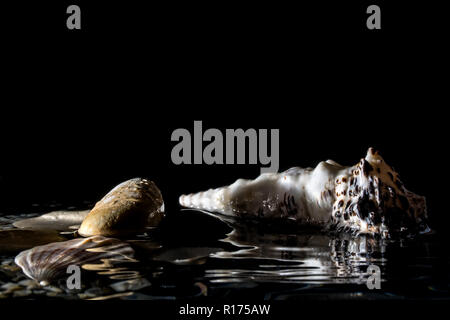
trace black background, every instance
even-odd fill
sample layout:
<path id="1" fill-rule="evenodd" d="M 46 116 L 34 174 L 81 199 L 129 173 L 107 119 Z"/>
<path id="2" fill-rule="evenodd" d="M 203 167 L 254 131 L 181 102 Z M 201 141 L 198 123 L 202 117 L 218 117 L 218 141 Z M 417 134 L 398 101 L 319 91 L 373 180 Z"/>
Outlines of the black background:
<path id="1" fill-rule="evenodd" d="M 259 174 L 259 165 L 172 165 L 170 158 L 172 130 L 185 127 L 193 133 L 193 120 L 203 120 L 203 128 L 280 128 L 280 171 L 293 166 L 315 166 L 318 161 L 329 159 L 348 165 L 355 164 L 371 145 L 380 150 L 386 161 L 399 171 L 407 188 L 426 197 L 434 229 L 446 235 L 448 191 L 447 148 L 448 33 L 445 28 L 445 10 L 435 2 L 385 1 L 288 3 L 242 2 L 209 2 L 152 4 L 126 1 L 75 1 L 16 1 L 1 6 L 2 62 L 0 145 L 0 212 L 16 213 L 33 210 L 32 204 L 61 203 L 65 206 L 98 199 L 119 182 L 137 176 L 147 177 L 155 181 L 163 193 L 169 213 L 179 210 L 177 200 L 179 195 L 231 183 L 238 178 L 253 178 Z M 66 9 L 68 4 L 79 4 L 82 11 L 82 30 L 66 30 Z M 367 6 L 374 3 L 380 5 L 382 12 L 382 30 L 366 30 Z"/>
<path id="2" fill-rule="evenodd" d="M 368 1 L 356 4 L 319 2 L 297 5 L 254 2 L 245 4 L 220 2 L 213 5 L 200 2 L 186 4 L 146 5 L 136 2 L 63 2 L 15 3 L 2 8 L 4 41 L 3 50 L 0 180 L 3 211 L 24 210 L 34 203 L 43 204 L 53 201 L 69 205 L 83 200 L 96 201 L 115 184 L 132 177 L 143 176 L 153 179 L 163 191 L 169 209 L 176 209 L 179 194 L 231 183 L 239 177 L 253 178 L 259 173 L 258 165 L 172 165 L 170 158 L 172 130 L 181 127 L 193 130 L 193 120 L 203 120 L 203 128 L 280 128 L 280 171 L 295 166 L 314 166 L 318 161 L 330 158 L 347 165 L 356 163 L 370 146 L 379 149 L 387 161 L 397 169 L 410 190 L 427 196 L 431 216 L 445 215 L 441 202 L 446 196 L 446 136 L 445 95 L 448 50 L 445 45 L 444 13 L 432 4 L 404 2 L 392 3 L 378 2 L 382 9 L 382 30 L 368 30 L 365 24 Z M 72 3 L 80 4 L 82 12 L 82 30 L 67 30 L 65 9 Z"/>

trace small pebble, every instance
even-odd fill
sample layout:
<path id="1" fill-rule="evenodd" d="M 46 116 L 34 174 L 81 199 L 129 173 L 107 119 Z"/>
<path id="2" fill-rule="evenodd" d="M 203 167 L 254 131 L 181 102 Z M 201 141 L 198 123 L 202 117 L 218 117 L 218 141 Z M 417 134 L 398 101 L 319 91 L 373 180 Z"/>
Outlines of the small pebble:
<path id="1" fill-rule="evenodd" d="M 5 259 L 7 260 L 3 260 L 1 263 L 1 265 L 9 265 L 13 264 L 13 260 L 11 259 Z"/>
<path id="2" fill-rule="evenodd" d="M 150 286 L 151 284 L 147 279 L 143 278 L 138 278 L 140 279 L 135 279 L 118 282 L 111 284 L 110 287 L 114 289 L 117 292 L 130 291 L 135 291 Z"/>
<path id="3" fill-rule="evenodd" d="M 35 281 L 30 279 L 24 279 L 26 280 L 19 281 L 18 284 L 27 288 L 28 289 L 33 289 L 40 288 L 39 284 Z"/>
<path id="4" fill-rule="evenodd" d="M 13 297 L 23 297 L 28 296 L 32 294 L 32 291 L 30 290 L 18 290 L 13 292 Z"/>
<path id="5" fill-rule="evenodd" d="M 11 282 L 10 283 L 6 283 L 0 287 L 6 291 L 3 293 L 10 293 L 14 291 L 23 289 L 23 287 Z"/>
<path id="6" fill-rule="evenodd" d="M 45 294 L 47 291 L 40 289 L 36 290 L 33 290 L 33 294 L 40 295 Z"/>
<path id="7" fill-rule="evenodd" d="M 48 292 L 47 291 L 46 296 L 51 297 L 55 297 L 59 296 L 59 294 L 55 292 Z"/>
<path id="8" fill-rule="evenodd" d="M 7 283 L 3 284 L 0 288 L 3 289 L 7 290 L 13 287 L 17 286 L 17 284 L 9 282 L 10 283 Z"/>
<path id="9" fill-rule="evenodd" d="M 86 299 L 91 298 L 93 297 L 83 293 L 79 293 L 78 296 L 80 299 Z"/>
<path id="10" fill-rule="evenodd" d="M 19 267 L 15 265 L 6 265 L 2 266 L 2 269 L 6 271 L 12 272 L 16 272 L 20 270 L 20 267 Z"/>
<path id="11" fill-rule="evenodd" d="M 45 286 L 44 289 L 53 293 L 59 294 L 64 292 L 63 291 L 63 290 L 54 286 Z"/>
<path id="12" fill-rule="evenodd" d="M 0 217 L 0 224 L 10 224 L 11 222 L 11 220 L 10 219 L 6 219 L 2 217 Z"/>
<path id="13" fill-rule="evenodd" d="M 107 295 L 111 294 L 112 291 L 104 288 L 99 288 L 95 287 L 97 288 L 91 288 L 82 293 L 79 293 L 78 296 L 81 299 L 89 299 L 93 298 Z"/>
<path id="14" fill-rule="evenodd" d="M 89 299 L 90 300 L 106 300 L 111 299 L 120 298 L 133 295 L 133 292 L 122 292 L 124 293 L 119 293 L 111 295 L 99 297 L 97 297 Z"/>
<path id="15" fill-rule="evenodd" d="M 122 297 L 121 299 L 124 300 L 174 300 L 174 297 L 169 297 L 153 296 L 144 294 L 137 292 L 135 292 L 131 295 Z"/>
<path id="16" fill-rule="evenodd" d="M 100 296 L 101 295 L 105 294 L 105 291 L 103 289 L 99 288 L 90 288 L 85 291 L 84 294 L 90 297 Z"/>

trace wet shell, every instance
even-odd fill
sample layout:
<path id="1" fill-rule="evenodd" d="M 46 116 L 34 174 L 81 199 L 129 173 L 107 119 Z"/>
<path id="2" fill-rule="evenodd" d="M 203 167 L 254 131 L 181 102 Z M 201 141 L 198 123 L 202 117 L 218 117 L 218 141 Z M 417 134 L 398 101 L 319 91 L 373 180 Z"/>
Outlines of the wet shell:
<path id="1" fill-rule="evenodd" d="M 159 223 L 164 215 L 163 210 L 163 198 L 157 186 L 151 181 L 139 178 L 135 178 L 124 182 L 115 187 L 98 202 L 83 221 L 78 231 L 79 235 L 86 236 L 98 235 L 107 236 L 121 236 L 144 231 L 146 227 L 155 226 Z"/>
<path id="2" fill-rule="evenodd" d="M 74 265 L 81 267 L 84 265 L 91 265 L 97 263 L 104 264 L 105 261 L 116 262 L 121 262 L 134 261 L 134 251 L 128 244 L 116 239 L 101 237 L 103 236 L 92 236 L 94 237 L 76 239 L 39 246 L 33 248 L 22 252 L 16 256 L 15 262 L 29 278 L 34 279 L 42 285 L 47 285 L 53 281 L 67 274 L 67 266 Z"/>
<path id="3" fill-rule="evenodd" d="M 6 253 L 17 253 L 27 249 L 32 248 L 38 245 L 42 245 L 47 244 L 53 242 L 57 242 L 67 240 L 56 231 L 46 230 L 42 231 L 34 230 L 29 230 L 13 229 L 11 230 L 6 230 L 0 231 L 0 255 Z"/>
<path id="4" fill-rule="evenodd" d="M 55 211 L 48 213 L 42 215 L 38 217 L 20 220 L 13 223 L 14 226 L 21 229 L 38 230 L 47 230 L 68 231 L 74 229 L 78 229 L 84 219 L 85 219 L 89 212 L 88 210 L 84 211 Z"/>
<path id="5" fill-rule="evenodd" d="M 314 168 L 292 168 L 282 173 L 264 173 L 254 180 L 240 179 L 228 186 L 188 195 L 182 195 L 179 200 L 180 204 L 185 207 L 209 211 L 237 217 L 262 219 L 273 218 L 289 219 L 302 224 L 317 224 L 340 230 L 346 230 L 358 233 L 379 234 L 386 237 L 393 232 L 428 232 L 425 198 L 408 191 L 400 180 L 398 175 L 373 148 L 369 148 L 366 157 L 354 166 L 342 166 L 331 160 L 322 161 Z"/>

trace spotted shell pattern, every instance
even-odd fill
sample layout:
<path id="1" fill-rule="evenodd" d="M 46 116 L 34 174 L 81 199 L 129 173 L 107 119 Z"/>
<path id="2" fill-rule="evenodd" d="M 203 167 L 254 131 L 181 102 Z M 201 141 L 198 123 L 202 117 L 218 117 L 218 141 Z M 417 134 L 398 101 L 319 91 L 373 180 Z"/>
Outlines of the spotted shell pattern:
<path id="1" fill-rule="evenodd" d="M 413 232 L 429 230 L 427 224 L 427 212 L 425 198 L 409 191 L 405 188 L 398 175 L 373 148 L 369 148 L 366 156 L 355 165 L 350 167 L 340 165 L 332 160 L 322 161 L 314 168 L 293 168 L 281 173 L 264 173 L 254 180 L 240 179 L 228 186 L 188 195 L 182 195 L 179 200 L 180 204 L 185 207 L 214 212 L 230 216 L 261 219 L 266 218 L 284 218 L 297 221 L 302 224 L 312 224 L 321 225 L 337 230 L 346 230 L 358 233 L 378 234 L 387 238 L 390 234 L 407 230 Z"/>

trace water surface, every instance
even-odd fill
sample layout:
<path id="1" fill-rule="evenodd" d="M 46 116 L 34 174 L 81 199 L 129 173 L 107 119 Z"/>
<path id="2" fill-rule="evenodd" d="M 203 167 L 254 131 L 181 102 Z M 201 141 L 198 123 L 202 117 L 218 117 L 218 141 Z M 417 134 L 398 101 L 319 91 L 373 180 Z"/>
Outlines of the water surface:
<path id="1" fill-rule="evenodd" d="M 47 287 L 41 287 L 29 280 L 12 261 L 21 248 L 8 245 L 8 240 L 0 239 L 0 297 L 18 299 L 168 299 L 190 298 L 201 299 L 207 297 L 220 298 L 243 298 L 284 300 L 289 299 L 449 299 L 449 259 L 447 241 L 436 234 L 410 239 L 386 240 L 363 236 L 355 237 L 347 234 L 331 235 L 318 230 L 279 225 L 263 225 L 215 217 L 198 211 L 183 210 L 168 213 L 168 217 L 160 227 L 121 241 L 128 242 L 135 251 L 135 257 L 127 261 L 103 261 L 99 264 L 83 265 L 81 290 L 68 290 L 64 277 Z M 381 289 L 370 290 L 366 285 L 369 275 L 366 270 L 372 265 L 379 267 L 381 274 Z M 11 223 L 18 219 L 32 217 L 38 214 L 9 214 L 0 216 L 0 230 L 13 230 Z M 57 234 L 62 240 L 73 238 L 73 233 Z M 51 208 L 39 208 L 44 212 Z"/>

